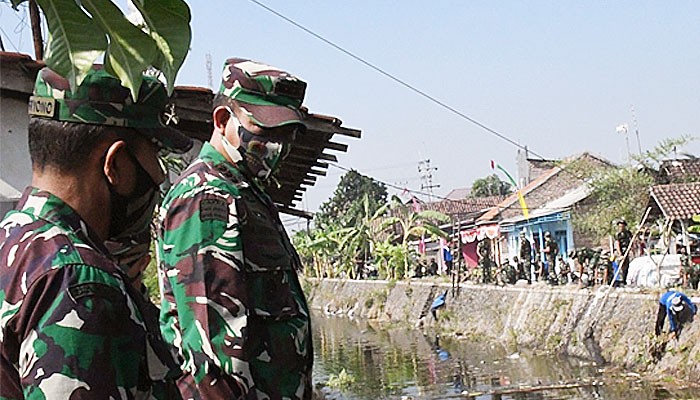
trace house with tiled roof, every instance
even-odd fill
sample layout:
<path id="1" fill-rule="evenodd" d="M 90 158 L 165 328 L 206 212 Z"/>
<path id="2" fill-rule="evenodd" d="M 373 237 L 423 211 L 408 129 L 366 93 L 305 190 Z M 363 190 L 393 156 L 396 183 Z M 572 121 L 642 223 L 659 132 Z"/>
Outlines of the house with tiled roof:
<path id="1" fill-rule="evenodd" d="M 700 215 L 700 182 L 692 183 L 679 183 L 663 185 L 658 185 L 650 187 L 650 208 L 651 206 L 650 218 L 663 216 L 661 217 L 681 223 L 686 223 L 695 215 Z"/>
<path id="2" fill-rule="evenodd" d="M 663 220 L 663 226 L 662 235 L 671 235 L 667 237 L 662 237 L 661 243 L 667 243 L 670 247 L 670 254 L 675 253 L 675 239 L 679 235 L 685 239 L 681 243 L 694 253 L 700 253 L 700 243 L 689 235 L 688 227 L 695 224 L 692 220 L 693 216 L 700 215 L 700 181 L 690 183 L 679 183 L 651 186 L 650 191 L 649 205 L 650 211 L 648 220 L 653 223 Z"/>
<path id="3" fill-rule="evenodd" d="M 660 184 L 681 183 L 697 182 L 700 181 L 700 159 L 696 158 L 688 158 L 686 159 L 677 159 L 665 160 L 660 163 L 657 180 Z"/>
<path id="4" fill-rule="evenodd" d="M 477 228 L 490 231 L 497 231 L 498 242 L 494 254 L 501 254 L 502 261 L 516 255 L 519 244 L 519 232 L 525 232 L 535 248 L 540 249 L 544 240 L 544 235 L 548 230 L 559 245 L 560 254 L 566 255 L 567 251 L 577 246 L 593 244 L 588 237 L 575 229 L 572 223 L 573 213 L 585 211 L 585 207 L 580 206 L 591 193 L 591 189 L 583 176 L 569 168 L 574 163 L 584 163 L 595 166 L 612 165 L 607 161 L 586 152 L 578 156 L 566 159 L 545 170 L 519 190 L 527 207 L 524 211 L 517 192 L 509 196 L 496 206 L 476 220 Z"/>

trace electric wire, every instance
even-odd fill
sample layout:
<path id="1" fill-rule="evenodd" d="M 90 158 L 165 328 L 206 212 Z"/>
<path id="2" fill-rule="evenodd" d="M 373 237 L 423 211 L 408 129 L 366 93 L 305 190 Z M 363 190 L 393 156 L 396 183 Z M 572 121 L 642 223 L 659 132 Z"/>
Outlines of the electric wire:
<path id="1" fill-rule="evenodd" d="M 484 130 L 494 136 L 510 144 L 539 158 L 544 161 L 549 160 L 537 152 L 520 144 L 502 133 L 469 116 L 444 102 L 411 84 L 401 79 L 330 40 L 261 2 L 257 0 L 249 0 L 249 1 L 271 13 L 310 35 L 319 40 L 393 81 L 436 104 L 452 113 Z M 362 175 L 389 186 L 390 187 L 410 193 L 433 197 L 443 200 L 452 201 L 460 201 L 441 196 L 401 187 L 387 182 L 383 182 L 364 174 Z M 586 182 L 586 177 L 580 175 L 570 171 L 567 165 L 558 165 L 560 171 L 568 174 L 579 180 Z M 335 163 L 328 163 L 340 169 L 348 171 L 350 170 Z M 505 207 L 498 207 L 501 211 L 509 208 L 514 204 L 510 204 Z M 522 189 L 515 187 L 516 190 Z"/>
<path id="2" fill-rule="evenodd" d="M 257 0 L 248 0 L 273 14 L 332 47 L 393 81 L 436 104 L 452 113 L 473 124 L 504 141 L 522 150 L 526 150 L 530 153 L 542 159 L 546 158 L 519 143 L 500 132 L 471 117 L 413 85 L 401 79 L 370 62 L 328 39 L 286 16 L 272 8 Z"/>

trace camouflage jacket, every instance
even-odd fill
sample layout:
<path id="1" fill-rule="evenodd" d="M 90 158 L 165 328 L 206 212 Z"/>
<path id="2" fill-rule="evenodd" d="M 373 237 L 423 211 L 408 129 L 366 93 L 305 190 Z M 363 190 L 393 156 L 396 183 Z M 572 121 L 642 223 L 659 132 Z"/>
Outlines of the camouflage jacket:
<path id="1" fill-rule="evenodd" d="M 198 158 L 178 179 L 166 196 L 161 211 L 161 229 L 157 243 L 162 292 L 161 326 L 164 338 L 178 348 L 185 376 L 179 384 L 183 397 L 213 399 L 234 398 L 257 399 L 269 398 L 309 399 L 311 395 L 312 348 L 308 307 L 296 273 L 301 264 L 279 219 L 278 212 L 269 198 L 256 183 L 249 180 L 209 144 L 205 143 Z"/>
<path id="2" fill-rule="evenodd" d="M 167 349 L 158 332 L 157 323 L 147 323 L 145 317 L 152 313 L 143 297 L 127 283 L 126 277 L 106 254 L 106 250 L 75 211 L 57 197 L 34 188 L 27 188 L 16 210 L 8 213 L 0 225 L 0 377 L 0 399 L 39 398 L 44 399 L 93 398 L 135 399 L 170 398 L 174 391 L 167 392 L 166 378 L 173 382 L 180 371 L 169 370 L 160 358 Z"/>

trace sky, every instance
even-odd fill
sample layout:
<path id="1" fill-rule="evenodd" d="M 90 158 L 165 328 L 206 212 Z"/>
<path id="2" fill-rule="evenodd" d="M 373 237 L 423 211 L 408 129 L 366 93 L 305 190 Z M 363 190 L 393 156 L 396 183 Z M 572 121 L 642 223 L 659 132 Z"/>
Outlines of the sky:
<path id="1" fill-rule="evenodd" d="M 507 138 L 503 139 L 418 94 L 248 0 L 191 1 L 193 39 L 190 52 L 178 76 L 177 84 L 208 86 L 206 55 L 211 54 L 214 84 L 217 88 L 221 68 L 226 57 L 250 58 L 282 68 L 308 82 L 305 104 L 311 112 L 339 117 L 345 126 L 362 130 L 362 139 L 342 137 L 336 140 L 350 145 L 347 153 L 337 153 L 338 164 L 390 184 L 419 191 L 426 182 L 419 177 L 418 161 L 430 159 L 436 198 L 492 173 L 490 160 L 494 160 L 515 175 L 518 144 L 545 158 L 556 159 L 587 151 L 621 165 L 628 161 L 628 153 L 651 149 L 663 139 L 685 135 L 700 136 L 700 2 L 694 1 L 462 1 L 414 1 L 258 0 L 270 8 L 387 73 Z M 0 3 L 0 30 L 6 49 L 32 53 L 30 33 L 24 16 Z M 316 186 L 309 188 L 298 208 L 314 211 L 332 194 L 344 170 L 331 166 L 326 177 L 319 177 Z M 678 151 L 700 155 L 700 141 L 696 140 Z M 622 123 L 629 126 L 628 136 L 615 131 Z"/>

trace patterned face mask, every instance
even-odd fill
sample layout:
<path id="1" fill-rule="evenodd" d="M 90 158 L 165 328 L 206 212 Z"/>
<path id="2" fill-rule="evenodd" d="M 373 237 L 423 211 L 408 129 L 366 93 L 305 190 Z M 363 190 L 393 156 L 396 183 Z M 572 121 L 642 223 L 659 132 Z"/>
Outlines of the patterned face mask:
<path id="1" fill-rule="evenodd" d="M 112 185 L 108 182 L 111 200 L 111 219 L 109 237 L 104 244 L 121 266 L 126 267 L 148 254 L 151 236 L 150 231 L 150 226 L 154 211 L 161 199 L 159 186 L 144 168 L 133 153 L 127 147 L 127 154 L 136 168 L 137 180 L 134 190 L 128 196 L 118 194 Z"/>
<path id="2" fill-rule="evenodd" d="M 234 162 L 243 161 L 245 167 L 250 171 L 252 175 L 260 179 L 265 180 L 269 178 L 276 170 L 280 163 L 288 154 L 291 148 L 291 143 L 295 138 L 296 134 L 296 130 L 282 137 L 270 137 L 264 134 L 254 134 L 243 127 L 237 119 L 231 110 L 227 108 L 237 126 L 237 130 L 240 141 L 240 145 L 236 150 L 223 135 L 222 141 L 225 149 Z"/>

